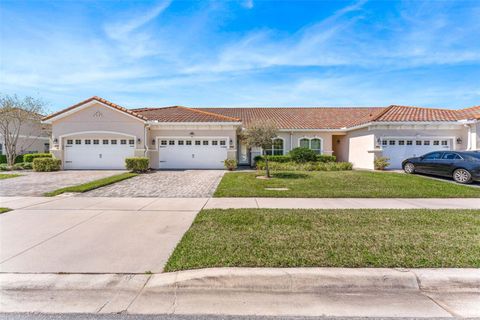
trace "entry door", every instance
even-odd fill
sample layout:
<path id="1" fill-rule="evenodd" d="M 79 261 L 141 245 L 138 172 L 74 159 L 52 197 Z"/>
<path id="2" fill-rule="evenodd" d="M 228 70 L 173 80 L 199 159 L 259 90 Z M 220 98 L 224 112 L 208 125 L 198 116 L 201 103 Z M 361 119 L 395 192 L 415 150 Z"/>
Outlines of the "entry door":
<path id="1" fill-rule="evenodd" d="M 224 161 L 227 157 L 227 138 L 197 138 L 186 137 L 182 138 L 161 138 L 159 141 L 159 169 L 224 169 Z"/>

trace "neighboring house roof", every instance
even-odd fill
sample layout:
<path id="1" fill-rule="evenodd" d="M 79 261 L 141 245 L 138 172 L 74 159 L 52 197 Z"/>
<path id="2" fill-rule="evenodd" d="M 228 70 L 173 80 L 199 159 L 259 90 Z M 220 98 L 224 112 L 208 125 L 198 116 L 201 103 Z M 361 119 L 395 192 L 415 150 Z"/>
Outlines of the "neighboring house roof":
<path id="1" fill-rule="evenodd" d="M 224 115 L 196 109 L 179 106 L 173 106 L 171 107 L 157 108 L 153 108 L 131 109 L 135 112 L 143 116 L 151 121 L 166 122 L 240 122 L 239 118 Z"/>
<path id="2" fill-rule="evenodd" d="M 126 108 L 120 106 L 102 98 L 95 96 L 92 97 L 69 107 L 59 111 L 51 114 L 43 118 L 42 117 L 42 121 L 45 121 L 56 117 L 80 107 L 85 104 L 93 101 L 97 101 L 109 106 L 120 111 L 145 121 L 147 118 L 133 111 Z"/>
<path id="3" fill-rule="evenodd" d="M 459 110 L 458 109 L 459 119 L 480 119 L 480 106 L 476 106 L 468 108 Z"/>
<path id="4" fill-rule="evenodd" d="M 456 110 L 443 109 L 427 108 L 407 106 L 401 106 L 393 105 L 389 106 L 385 112 L 375 119 L 375 121 L 388 122 L 426 122 L 449 121 L 454 121 L 458 120 L 458 111 Z"/>
<path id="5" fill-rule="evenodd" d="M 346 127 L 350 127 L 366 123 L 371 121 L 386 108 L 382 107 L 358 108 L 353 107 L 335 108 L 320 107 L 314 108 L 290 107 L 262 108 L 200 108 L 197 110 L 207 111 L 241 119 L 243 124 L 247 126 L 251 123 L 257 121 L 271 121 L 280 129 L 338 129 Z"/>

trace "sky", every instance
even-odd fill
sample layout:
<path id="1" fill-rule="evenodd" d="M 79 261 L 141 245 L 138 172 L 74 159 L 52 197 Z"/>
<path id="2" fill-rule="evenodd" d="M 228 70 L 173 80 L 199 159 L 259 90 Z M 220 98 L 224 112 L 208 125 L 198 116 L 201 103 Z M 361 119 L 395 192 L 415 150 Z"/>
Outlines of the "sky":
<path id="1" fill-rule="evenodd" d="M 236 106 L 363 106 L 410 105 L 456 109 L 480 105 L 480 1 L 453 0 L 407 1 L 371 0 L 343 1 L 269 1 L 251 0 L 229 1 L 178 1 L 172 0 L 138 1 L 42 1 L 0 0 L 0 94 L 27 95 L 42 98 L 53 112 L 96 95 L 128 108 L 179 105 L 195 107 Z"/>

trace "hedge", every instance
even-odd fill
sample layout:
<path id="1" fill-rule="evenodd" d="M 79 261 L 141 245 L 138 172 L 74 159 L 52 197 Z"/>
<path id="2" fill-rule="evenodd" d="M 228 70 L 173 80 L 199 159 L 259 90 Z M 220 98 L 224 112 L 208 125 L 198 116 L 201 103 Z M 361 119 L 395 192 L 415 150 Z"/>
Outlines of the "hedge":
<path id="1" fill-rule="evenodd" d="M 276 162 L 269 163 L 269 169 L 273 171 L 339 171 L 352 170 L 353 165 L 349 162 L 314 162 L 298 163 L 291 161 L 293 162 L 286 162 L 282 163 Z M 265 170 L 265 162 L 260 160 L 257 164 L 257 170 Z"/>
<path id="2" fill-rule="evenodd" d="M 145 157 L 134 157 L 130 158 L 125 158 L 125 163 L 126 169 L 132 171 L 132 172 L 141 173 L 147 172 L 149 168 L 149 158 Z"/>
<path id="3" fill-rule="evenodd" d="M 7 162 L 7 160 L 6 155 L 0 155 L 0 164 L 8 163 Z M 23 159 L 23 155 L 20 155 L 16 157 L 15 162 L 15 163 L 19 163 L 24 162 Z"/>
<path id="4" fill-rule="evenodd" d="M 34 153 L 30 154 L 27 154 L 23 155 L 23 162 L 33 162 L 34 159 L 39 158 L 52 158 L 53 155 L 50 153 Z"/>
<path id="5" fill-rule="evenodd" d="M 52 158 L 37 158 L 33 160 L 33 170 L 39 172 L 44 172 L 59 171 L 61 167 L 61 160 Z"/>
<path id="6" fill-rule="evenodd" d="M 292 161 L 291 157 L 287 155 L 283 155 L 281 156 L 268 156 L 269 163 L 270 162 L 278 162 L 283 163 Z M 318 154 L 316 157 L 316 161 L 325 163 L 330 162 L 334 162 L 336 161 L 336 157 L 332 155 L 328 155 Z M 264 157 L 260 155 L 253 158 L 255 162 L 263 161 Z"/>

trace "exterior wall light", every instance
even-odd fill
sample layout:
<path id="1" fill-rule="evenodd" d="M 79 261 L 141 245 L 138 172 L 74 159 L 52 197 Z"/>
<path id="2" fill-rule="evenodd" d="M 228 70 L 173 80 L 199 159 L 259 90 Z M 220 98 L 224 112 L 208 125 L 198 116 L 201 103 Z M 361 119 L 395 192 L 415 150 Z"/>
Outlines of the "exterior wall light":
<path id="1" fill-rule="evenodd" d="M 457 144 L 462 144 L 463 141 L 462 140 L 459 136 L 456 140 Z"/>
<path id="2" fill-rule="evenodd" d="M 53 141 L 54 143 L 58 143 L 58 139 L 56 138 L 54 138 Z"/>
<path id="3" fill-rule="evenodd" d="M 137 138 L 137 143 L 141 143 L 141 139 L 139 138 Z"/>
<path id="4" fill-rule="evenodd" d="M 155 145 L 155 139 L 152 139 L 151 144 L 154 145 Z"/>

